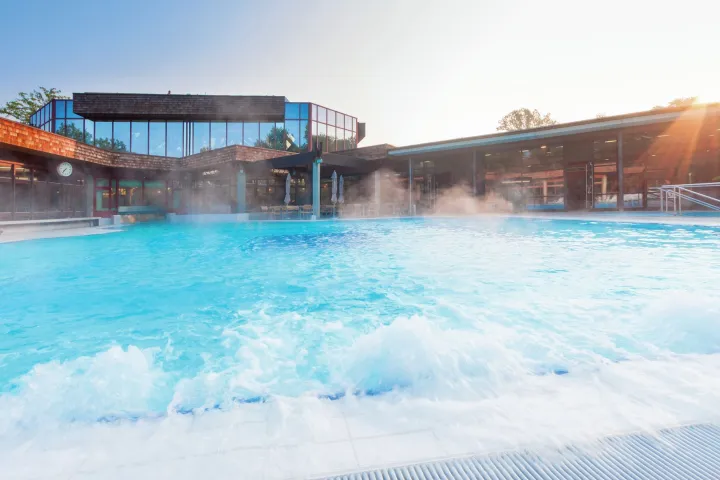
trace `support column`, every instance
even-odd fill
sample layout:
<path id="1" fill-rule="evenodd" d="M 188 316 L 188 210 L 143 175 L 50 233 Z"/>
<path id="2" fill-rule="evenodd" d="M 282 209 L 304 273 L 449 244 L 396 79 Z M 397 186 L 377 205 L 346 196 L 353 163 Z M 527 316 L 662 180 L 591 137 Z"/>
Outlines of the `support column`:
<path id="1" fill-rule="evenodd" d="M 86 216 L 90 217 L 94 216 L 94 178 L 90 173 L 86 173 L 85 176 L 86 209 Z"/>
<path id="2" fill-rule="evenodd" d="M 477 151 L 473 151 L 472 158 L 473 161 L 472 166 L 472 176 L 473 180 L 472 184 L 473 192 L 473 196 L 477 196 Z"/>
<path id="3" fill-rule="evenodd" d="M 373 174 L 374 178 L 374 201 L 378 208 L 378 213 L 381 202 L 381 177 L 380 170 L 376 170 Z"/>
<path id="4" fill-rule="evenodd" d="M 240 166 L 236 173 L 236 206 L 236 213 L 246 213 L 247 208 L 246 205 L 246 174 L 243 166 Z"/>
<path id="5" fill-rule="evenodd" d="M 16 165 L 12 163 L 10 173 L 11 171 L 11 196 L 12 200 L 11 207 L 11 219 L 14 220 L 16 215 L 16 181 L 15 177 L 16 173 Z"/>
<path id="6" fill-rule="evenodd" d="M 321 181 L 320 183 L 321 165 L 322 159 L 318 158 L 313 162 L 312 181 L 313 205 L 313 215 L 314 219 L 320 219 L 320 195 Z"/>
<path id="7" fill-rule="evenodd" d="M 412 158 L 408 158 L 408 169 L 409 167 L 408 176 L 408 191 L 409 195 L 408 196 L 409 202 L 408 215 L 411 216 L 413 215 L 413 173 Z"/>
<path id="8" fill-rule="evenodd" d="M 620 131 L 617 136 L 617 172 L 618 186 L 617 203 L 617 207 L 619 211 L 624 211 L 624 178 L 623 163 L 624 165 L 623 156 L 623 135 Z"/>
<path id="9" fill-rule="evenodd" d="M 543 204 L 547 204 L 548 188 L 548 182 L 547 180 L 543 180 Z"/>

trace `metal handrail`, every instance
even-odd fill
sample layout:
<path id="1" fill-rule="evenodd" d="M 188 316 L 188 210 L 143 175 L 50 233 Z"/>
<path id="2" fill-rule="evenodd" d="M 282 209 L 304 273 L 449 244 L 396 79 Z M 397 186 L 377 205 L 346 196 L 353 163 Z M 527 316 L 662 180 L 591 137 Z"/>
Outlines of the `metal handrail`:
<path id="1" fill-rule="evenodd" d="M 720 211 L 720 199 L 692 190 L 694 188 L 699 188 L 720 187 L 720 182 L 712 182 L 710 183 L 667 185 L 656 187 L 660 194 L 660 203 L 661 211 L 666 212 L 670 212 L 670 201 L 672 201 L 672 209 L 675 214 L 682 215 L 682 200 L 686 200 L 714 211 Z M 715 204 L 709 203 L 708 201 L 717 203 Z"/>

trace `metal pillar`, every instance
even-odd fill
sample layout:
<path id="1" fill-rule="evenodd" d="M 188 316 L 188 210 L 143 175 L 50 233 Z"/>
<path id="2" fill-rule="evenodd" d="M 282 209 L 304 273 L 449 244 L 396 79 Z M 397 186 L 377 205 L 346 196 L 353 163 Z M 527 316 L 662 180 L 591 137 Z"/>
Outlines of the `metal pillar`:
<path id="1" fill-rule="evenodd" d="M 477 152 L 473 150 L 473 160 L 472 171 L 473 179 L 472 183 L 473 189 L 473 196 L 477 196 Z"/>
<path id="2" fill-rule="evenodd" d="M 376 170 L 373 174 L 374 178 L 374 201 L 379 208 L 381 201 L 381 177 L 380 170 Z"/>
<path id="3" fill-rule="evenodd" d="M 236 179 L 237 183 L 236 186 L 236 213 L 246 213 L 246 174 L 243 167 L 241 166 L 236 173 Z"/>
<path id="4" fill-rule="evenodd" d="M 408 175 L 408 180 L 409 204 L 408 215 L 412 216 L 414 212 L 413 211 L 413 173 L 412 158 L 408 158 L 408 166 L 409 170 Z"/>
<path id="5" fill-rule="evenodd" d="M 617 172 L 618 184 L 617 207 L 619 211 L 624 211 L 624 179 L 623 162 L 623 135 L 620 131 L 617 136 Z"/>
<path id="6" fill-rule="evenodd" d="M 11 174 L 11 196 L 12 200 L 11 207 L 11 219 L 14 220 L 16 215 L 16 177 L 15 179 L 16 173 L 16 166 L 12 163 L 10 172 Z"/>
<path id="7" fill-rule="evenodd" d="M 94 207 L 93 209 L 94 201 L 94 179 L 91 173 L 85 173 L 86 207 L 86 216 L 90 217 L 94 216 Z"/>
<path id="8" fill-rule="evenodd" d="M 320 192 L 321 184 L 320 179 L 321 167 L 322 159 L 318 157 L 313 163 L 312 180 L 313 188 L 312 186 L 313 198 L 313 219 L 320 219 Z"/>

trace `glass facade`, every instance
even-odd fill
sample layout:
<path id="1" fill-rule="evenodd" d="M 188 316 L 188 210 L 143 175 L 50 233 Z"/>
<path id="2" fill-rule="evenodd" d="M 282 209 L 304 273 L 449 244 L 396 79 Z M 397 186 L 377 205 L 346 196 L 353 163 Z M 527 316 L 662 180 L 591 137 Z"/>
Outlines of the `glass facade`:
<path id="1" fill-rule="evenodd" d="M 17 220 L 50 219 L 86 216 L 86 194 L 83 175 L 74 175 L 68 178 L 49 175 L 47 169 L 42 167 L 13 164 L 0 162 L 0 220 Z"/>
<path id="2" fill-rule="evenodd" d="M 357 118 L 313 104 L 310 110 L 313 114 L 311 129 L 312 131 L 312 144 L 318 142 L 323 144 L 323 151 L 330 152 L 349 150 L 353 149 L 357 147 Z"/>
<path id="3" fill-rule="evenodd" d="M 53 100 L 32 115 L 30 124 L 47 131 L 60 134 L 107 150 L 173 157 L 177 158 L 234 145 L 300 152 L 310 151 L 315 142 L 322 142 L 324 151 L 337 151 L 356 148 L 357 122 L 354 117 L 313 104 L 285 102 L 284 122 L 189 122 L 156 120 L 96 121 L 84 119 L 73 111 L 73 100 Z"/>

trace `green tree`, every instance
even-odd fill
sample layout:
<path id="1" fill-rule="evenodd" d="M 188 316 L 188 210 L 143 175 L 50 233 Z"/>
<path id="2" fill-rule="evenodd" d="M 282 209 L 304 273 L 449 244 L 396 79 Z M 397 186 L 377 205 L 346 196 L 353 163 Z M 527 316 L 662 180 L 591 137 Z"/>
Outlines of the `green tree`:
<path id="1" fill-rule="evenodd" d="M 695 96 L 693 97 L 680 97 L 672 100 L 666 105 L 662 105 L 656 106 L 652 108 L 654 110 L 668 108 L 674 108 L 672 107 L 678 108 L 683 107 L 687 108 L 692 106 L 697 101 L 697 97 Z"/>
<path id="2" fill-rule="evenodd" d="M 116 139 L 112 141 L 108 138 L 96 138 L 94 143 L 96 147 L 107 150 L 121 151 L 125 152 L 128 151 L 127 145 L 123 142 Z"/>
<path id="3" fill-rule="evenodd" d="M 40 108 L 53 99 L 66 99 L 70 97 L 61 96 L 61 90 L 54 88 L 48 89 L 40 86 L 38 90 L 34 90 L 31 92 L 20 92 L 15 100 L 7 102 L 0 110 L 0 114 L 14 118 L 23 123 L 29 124 L 31 116 Z"/>
<path id="4" fill-rule="evenodd" d="M 284 139 L 287 131 L 283 128 L 273 127 L 267 134 L 265 139 L 259 139 L 255 144 L 256 147 L 266 148 L 278 150 L 284 150 Z"/>
<path id="5" fill-rule="evenodd" d="M 511 131 L 529 129 L 538 127 L 554 125 L 558 122 L 553 120 L 549 114 L 542 115 L 537 109 L 533 110 L 526 108 L 522 108 L 511 111 L 498 121 L 497 131 Z"/>
<path id="6" fill-rule="evenodd" d="M 89 144 L 93 143 L 92 136 L 90 133 L 86 133 L 75 125 L 71 123 L 67 123 L 69 124 L 65 124 L 63 128 L 58 130 L 56 133 L 63 135 L 67 137 L 75 140 L 79 142 L 85 142 Z M 87 142 L 85 139 L 85 135 L 89 136 L 88 137 Z"/>

